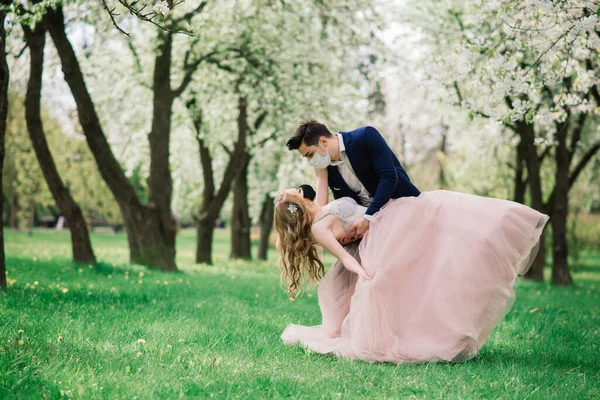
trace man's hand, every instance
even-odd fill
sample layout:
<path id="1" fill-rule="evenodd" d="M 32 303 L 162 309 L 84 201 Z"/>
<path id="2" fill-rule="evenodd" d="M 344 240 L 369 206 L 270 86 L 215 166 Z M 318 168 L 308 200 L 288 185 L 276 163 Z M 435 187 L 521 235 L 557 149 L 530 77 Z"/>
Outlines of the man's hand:
<path id="1" fill-rule="evenodd" d="M 340 244 L 345 245 L 353 241 L 361 239 L 364 235 L 369 229 L 370 225 L 370 221 L 364 218 L 360 218 L 351 225 L 344 237 L 340 240 Z"/>

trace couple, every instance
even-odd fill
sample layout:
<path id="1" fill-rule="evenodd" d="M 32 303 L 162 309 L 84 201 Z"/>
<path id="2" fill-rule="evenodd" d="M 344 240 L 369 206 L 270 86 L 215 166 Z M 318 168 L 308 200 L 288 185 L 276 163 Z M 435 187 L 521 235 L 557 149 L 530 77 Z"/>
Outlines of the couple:
<path id="1" fill-rule="evenodd" d="M 318 297 L 323 323 L 317 326 L 289 325 L 281 336 L 286 344 L 298 343 L 315 352 L 365 360 L 397 363 L 436 361 L 458 362 L 474 357 L 494 326 L 502 320 L 512 305 L 516 276 L 526 272 L 536 255 L 540 236 L 549 217 L 528 207 L 514 202 L 447 191 L 418 192 L 379 132 L 374 127 L 362 127 L 350 132 L 332 133 L 323 124 L 310 120 L 300 124 L 287 145 L 290 150 L 296 150 L 316 169 L 317 193 L 308 185 L 280 192 L 275 201 L 275 224 L 283 276 L 293 296 L 300 289 L 301 279 L 318 280 Z M 316 248 L 318 243 L 338 259 L 326 274 Z M 328 186 L 332 190 L 335 200 L 327 204 Z"/>

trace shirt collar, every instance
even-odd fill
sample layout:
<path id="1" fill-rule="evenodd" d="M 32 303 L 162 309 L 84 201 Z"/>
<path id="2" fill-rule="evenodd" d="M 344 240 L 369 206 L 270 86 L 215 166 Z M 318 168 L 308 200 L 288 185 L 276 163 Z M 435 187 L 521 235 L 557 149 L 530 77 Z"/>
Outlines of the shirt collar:
<path id="1" fill-rule="evenodd" d="M 342 137 L 341 133 L 337 133 L 339 141 L 339 149 L 340 153 L 343 152 L 345 152 L 345 147 L 343 139 L 343 135 Z"/>
<path id="2" fill-rule="evenodd" d="M 343 152 L 344 154 L 345 152 L 345 147 L 342 135 L 340 134 L 342 133 L 336 133 L 338 137 L 339 149 L 340 155 L 340 159 Z M 339 165 L 343 163 L 343 160 L 339 160 L 341 161 L 337 161 L 331 162 L 331 164 L 329 165 L 335 166 Z"/>

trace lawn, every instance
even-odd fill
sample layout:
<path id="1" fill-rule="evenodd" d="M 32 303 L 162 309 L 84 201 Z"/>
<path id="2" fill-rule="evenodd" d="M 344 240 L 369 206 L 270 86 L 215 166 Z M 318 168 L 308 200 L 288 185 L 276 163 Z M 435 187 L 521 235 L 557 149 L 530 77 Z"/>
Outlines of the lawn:
<path id="1" fill-rule="evenodd" d="M 229 261 L 227 232 L 217 232 L 214 267 L 193 264 L 195 234 L 185 230 L 178 238 L 179 273 L 164 273 L 129 264 L 127 245 L 124 234 L 94 233 L 91 239 L 100 262 L 95 265 L 74 265 L 69 261 L 70 249 L 68 232 L 36 231 L 32 234 L 6 231 L 6 252 L 10 283 L 8 294 L 0 297 L 0 398 L 29 398 L 130 399 L 195 397 L 236 398 L 448 398 L 567 399 L 600 398 L 600 252 L 581 252 L 573 287 L 556 287 L 524 281 L 520 283 L 514 308 L 492 334 L 477 358 L 463 364 L 434 364 L 412 365 L 372 364 L 309 353 L 297 347 L 282 346 L 279 335 L 288 323 L 319 324 L 320 318 L 314 287 L 292 303 L 280 286 L 274 253 L 270 262 Z"/>

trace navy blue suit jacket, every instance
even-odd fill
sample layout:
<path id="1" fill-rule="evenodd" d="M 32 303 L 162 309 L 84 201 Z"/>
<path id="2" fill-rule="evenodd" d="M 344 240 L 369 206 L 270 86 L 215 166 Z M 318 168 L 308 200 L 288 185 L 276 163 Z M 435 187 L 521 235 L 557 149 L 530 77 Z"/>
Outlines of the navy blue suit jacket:
<path id="1" fill-rule="evenodd" d="M 344 141 L 346 154 L 356 175 L 373 199 L 366 212 L 367 215 L 373 215 L 391 199 L 409 196 L 419 196 L 420 192 L 411 182 L 406 172 L 395 155 L 389 147 L 382 136 L 374 127 L 367 126 L 348 132 L 340 132 Z M 348 186 L 340 174 L 336 166 L 328 166 L 328 184 L 333 193 L 335 199 L 343 197 L 352 197 L 360 204 L 359 198 Z"/>

